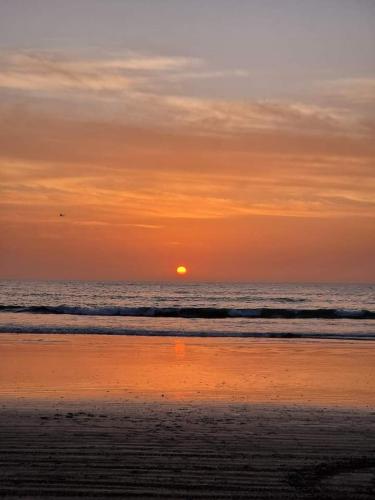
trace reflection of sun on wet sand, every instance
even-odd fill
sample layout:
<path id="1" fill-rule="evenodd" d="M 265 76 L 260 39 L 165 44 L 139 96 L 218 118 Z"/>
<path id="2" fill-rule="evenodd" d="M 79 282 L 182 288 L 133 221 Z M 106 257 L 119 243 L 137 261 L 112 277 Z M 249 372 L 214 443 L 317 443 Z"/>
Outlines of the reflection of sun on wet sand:
<path id="1" fill-rule="evenodd" d="M 9 394 L 13 397 L 43 398 L 64 398 L 99 399 L 109 396 L 156 400 L 162 392 L 169 400 L 181 399 L 188 400 L 229 401 L 245 401 L 251 403 L 296 403 L 306 405 L 331 405 L 349 407 L 367 407 L 375 404 L 375 379 L 373 375 L 375 348 L 371 342 L 256 340 L 245 339 L 161 338 L 91 335 L 1 335 L 0 340 L 2 359 L 0 366 L 0 394 Z"/>
<path id="2" fill-rule="evenodd" d="M 188 498 L 337 498 L 367 498 L 371 498 L 374 473 L 374 381 L 373 372 L 375 348 L 371 343 L 270 341 L 219 339 L 136 338 L 105 336 L 52 336 L 2 335 L 0 339 L 0 392 L 2 405 L 0 415 L 0 495 L 57 496 L 98 496 Z"/>
<path id="3" fill-rule="evenodd" d="M 176 340 L 174 345 L 176 357 L 178 359 L 183 359 L 185 358 L 186 350 L 186 345 L 184 341 L 182 340 Z"/>

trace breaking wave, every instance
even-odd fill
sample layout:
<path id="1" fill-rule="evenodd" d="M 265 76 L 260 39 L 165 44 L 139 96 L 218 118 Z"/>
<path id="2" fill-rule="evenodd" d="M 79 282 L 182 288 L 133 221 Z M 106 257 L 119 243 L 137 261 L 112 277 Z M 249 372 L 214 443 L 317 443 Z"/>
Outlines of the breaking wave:
<path id="1" fill-rule="evenodd" d="M 172 337 L 213 338 L 238 338 L 271 339 L 287 339 L 322 340 L 326 339 L 335 340 L 352 340 L 375 341 L 375 333 L 366 333 L 354 332 L 348 333 L 326 332 L 256 332 L 252 331 L 246 332 L 224 331 L 192 331 L 170 330 L 157 330 L 137 328 L 127 328 L 86 325 L 82 326 L 62 325 L 0 325 L 0 334 L 4 333 L 9 334 L 61 334 L 72 335 L 76 334 L 83 335 L 108 335 L 158 337 Z"/>
<path id="2" fill-rule="evenodd" d="M 308 309 L 286 308 L 225 308 L 203 307 L 133 307 L 105 306 L 97 307 L 60 305 L 56 306 L 31 306 L 9 305 L 0 305 L 0 312 L 66 315 L 93 316 L 155 317 L 172 318 L 192 318 L 221 319 L 225 318 L 280 319 L 343 319 L 366 320 L 375 319 L 375 311 L 371 311 L 366 309 L 344 309 L 328 308 Z"/>

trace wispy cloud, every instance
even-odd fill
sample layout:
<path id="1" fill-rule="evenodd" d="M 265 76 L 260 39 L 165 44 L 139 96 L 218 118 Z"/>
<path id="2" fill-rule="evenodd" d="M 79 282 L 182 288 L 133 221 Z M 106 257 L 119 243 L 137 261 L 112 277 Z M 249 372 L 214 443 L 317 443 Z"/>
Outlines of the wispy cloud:
<path id="1" fill-rule="evenodd" d="M 250 72 L 246 70 L 236 69 L 232 69 L 230 70 L 215 70 L 185 71 L 170 73 L 165 73 L 161 75 L 161 79 L 172 82 L 177 82 L 187 80 L 213 79 L 232 78 L 245 78 L 250 76 Z"/>
<path id="2" fill-rule="evenodd" d="M 175 96 L 168 96 L 163 99 L 163 103 L 167 109 L 174 110 L 172 114 L 187 125 L 201 127 L 206 130 L 212 130 L 225 131 L 233 133 L 241 133 L 253 130 L 273 130 L 277 129 L 290 130 L 303 130 L 308 133 L 319 131 L 342 132 L 352 128 L 356 120 L 349 113 L 338 110 L 300 103 L 290 103 L 270 101 L 250 101 L 237 102 L 221 100 L 214 100 Z"/>
<path id="3" fill-rule="evenodd" d="M 154 228 L 155 219 L 182 218 L 200 219 L 258 215 L 318 216 L 369 215 L 373 212 L 371 167 L 375 153 L 369 130 L 358 115 L 345 107 L 321 106 L 300 102 L 212 99 L 187 95 L 173 95 L 153 88 L 153 81 L 171 78 L 220 78 L 227 74 L 225 70 L 211 71 L 203 61 L 184 57 L 147 56 L 134 54 L 110 58 L 73 58 L 48 52 L 39 54 L 23 53 L 3 55 L 0 87 L 20 91 L 6 95 L 15 102 L 0 106 L 0 117 L 4 125 L 0 131 L 0 163 L 8 178 L 3 187 L 2 206 L 23 207 L 49 207 L 57 210 L 58 206 L 83 207 L 86 214 L 76 222 L 86 224 L 131 224 L 135 227 Z M 365 88 L 364 83 L 350 81 L 350 85 Z"/>
<path id="4" fill-rule="evenodd" d="M 176 71 L 199 65 L 201 60 L 184 57 L 169 57 L 136 55 L 120 58 L 98 59 L 68 58 L 60 54 L 44 52 L 40 53 L 25 53 L 18 53 L 2 54 L 0 61 L 0 87 L 12 89 L 35 91 L 48 90 L 53 91 L 60 90 L 115 91 L 121 91 L 137 85 L 142 79 L 142 74 L 151 72 Z"/>
<path id="5" fill-rule="evenodd" d="M 70 213 L 72 223 L 109 224 L 129 224 L 129 220 L 142 219 L 148 222 L 131 222 L 130 225 L 147 228 L 157 228 L 152 220 L 171 219 L 221 219 L 231 217 L 251 215 L 271 215 L 315 217 L 360 216 L 370 216 L 373 212 L 375 204 L 373 197 L 374 183 L 366 161 L 349 160 L 347 165 L 342 158 L 332 158 L 330 162 L 316 158 L 306 162 L 306 158 L 269 158 L 265 155 L 257 158 L 257 168 L 250 168 L 241 172 L 229 167 L 198 172 L 173 170 L 173 176 L 168 168 L 152 171 L 152 164 L 141 169 L 126 167 L 108 170 L 104 167 L 93 172 L 89 165 L 73 165 L 70 170 L 63 165 L 53 164 L 3 162 L 5 175 L 2 195 L 3 219 L 9 212 L 14 220 L 14 207 L 19 207 L 22 221 L 27 216 L 28 207 L 33 206 L 51 214 L 52 219 L 62 208 Z M 353 176 L 353 164 L 357 169 Z"/>
<path id="6" fill-rule="evenodd" d="M 164 127 L 176 130 L 180 129 L 197 134 L 239 134 L 257 130 L 267 130 L 302 131 L 306 133 L 347 134 L 366 133 L 366 126 L 357 114 L 345 108 L 313 105 L 308 103 L 267 100 L 246 100 L 212 99 L 187 95 L 175 95 L 163 87 L 163 82 L 248 76 L 247 72 L 241 69 L 227 70 L 217 70 L 208 68 L 204 61 L 194 58 L 138 55 L 133 53 L 109 58 L 71 57 L 57 53 L 44 52 L 40 53 L 21 52 L 17 53 L 3 53 L 0 59 L 0 88 L 15 90 L 28 94 L 30 98 L 44 100 L 43 106 L 58 106 L 59 99 L 65 112 L 71 117 L 77 115 L 84 118 L 86 113 L 89 118 L 117 120 L 134 125 L 153 127 Z M 362 88 L 362 99 L 369 98 L 373 90 L 373 81 L 355 80 L 341 83 L 343 95 L 355 94 L 355 89 Z"/>
<path id="7" fill-rule="evenodd" d="M 326 81 L 319 83 L 319 87 L 324 95 L 332 98 L 341 99 L 350 103 L 359 104 L 371 104 L 375 105 L 375 77 L 371 78 L 344 78 Z"/>

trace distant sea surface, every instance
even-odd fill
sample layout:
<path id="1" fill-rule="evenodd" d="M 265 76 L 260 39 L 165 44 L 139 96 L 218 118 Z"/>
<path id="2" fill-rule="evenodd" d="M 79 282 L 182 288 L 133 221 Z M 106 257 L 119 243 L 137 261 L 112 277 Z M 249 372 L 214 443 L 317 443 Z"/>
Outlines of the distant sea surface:
<path id="1" fill-rule="evenodd" d="M 146 335 L 169 336 L 289 338 L 330 338 L 358 340 L 375 340 L 375 285 L 278 284 L 228 283 L 193 283 L 183 281 L 176 283 L 52 281 L 0 281 L 0 333 L 44 333 Z"/>

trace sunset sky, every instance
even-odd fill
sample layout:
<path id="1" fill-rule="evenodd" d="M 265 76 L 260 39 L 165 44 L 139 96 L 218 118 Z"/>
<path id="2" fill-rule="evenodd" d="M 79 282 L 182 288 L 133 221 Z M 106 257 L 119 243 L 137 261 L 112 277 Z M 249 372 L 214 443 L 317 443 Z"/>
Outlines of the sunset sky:
<path id="1" fill-rule="evenodd" d="M 373 282 L 375 278 L 374 172 L 375 168 L 375 1 L 369 0 L 0 0 L 0 60 L 1 278 L 174 280 L 177 265 L 185 265 L 189 272 L 178 280 L 296 281 Z"/>

